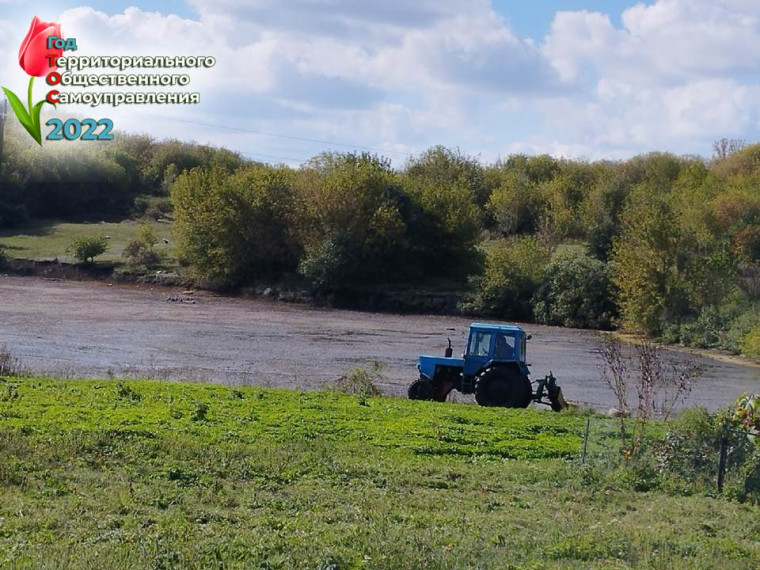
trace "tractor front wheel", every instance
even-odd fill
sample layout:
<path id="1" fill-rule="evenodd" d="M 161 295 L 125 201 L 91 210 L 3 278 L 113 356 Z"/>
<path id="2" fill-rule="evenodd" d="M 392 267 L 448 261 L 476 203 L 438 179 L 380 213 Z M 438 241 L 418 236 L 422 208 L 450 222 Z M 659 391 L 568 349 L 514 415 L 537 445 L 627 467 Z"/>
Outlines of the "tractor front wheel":
<path id="1" fill-rule="evenodd" d="M 474 388 L 476 402 L 481 406 L 515 408 L 525 408 L 530 404 L 532 397 L 532 389 L 528 379 L 515 371 L 494 367 L 489 367 L 476 377 Z"/>
<path id="2" fill-rule="evenodd" d="M 408 398 L 414 400 L 433 400 L 435 391 L 432 381 L 425 378 L 420 378 L 411 384 L 408 389 Z"/>

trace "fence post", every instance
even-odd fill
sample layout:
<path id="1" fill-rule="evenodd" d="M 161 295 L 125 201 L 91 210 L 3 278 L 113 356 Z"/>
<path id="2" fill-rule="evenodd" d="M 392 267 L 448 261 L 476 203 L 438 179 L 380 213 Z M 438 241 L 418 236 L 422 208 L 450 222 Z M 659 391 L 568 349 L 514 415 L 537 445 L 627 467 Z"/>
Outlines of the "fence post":
<path id="1" fill-rule="evenodd" d="M 581 463 L 584 465 L 587 452 L 587 446 L 589 434 L 590 424 L 591 419 L 589 416 L 586 421 L 584 436 Z"/>
<path id="2" fill-rule="evenodd" d="M 726 466 L 727 446 L 727 437 L 723 436 L 721 439 L 720 456 L 719 462 L 718 477 L 717 484 L 719 493 L 722 493 L 724 482 L 725 470 Z"/>

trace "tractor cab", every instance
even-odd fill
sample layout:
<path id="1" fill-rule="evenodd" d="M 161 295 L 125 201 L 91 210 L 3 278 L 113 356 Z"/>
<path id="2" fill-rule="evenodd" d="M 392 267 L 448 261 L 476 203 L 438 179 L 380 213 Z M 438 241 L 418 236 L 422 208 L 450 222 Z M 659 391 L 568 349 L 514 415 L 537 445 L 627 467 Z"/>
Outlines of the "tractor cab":
<path id="1" fill-rule="evenodd" d="M 525 362 L 527 341 L 530 337 L 521 327 L 513 325 L 501 325 L 478 323 L 473 323 L 470 327 L 469 337 L 464 358 L 464 365 L 463 369 L 466 376 L 474 376 L 484 367 L 491 362 L 516 365 L 525 375 L 530 374 Z"/>
<path id="2" fill-rule="evenodd" d="M 477 402 L 482 405 L 508 407 L 527 407 L 531 402 L 546 403 L 556 410 L 561 409 L 566 405 L 553 374 L 537 381 L 537 390 L 533 391 L 526 362 L 526 346 L 531 337 L 520 327 L 516 325 L 481 323 L 472 323 L 462 358 L 454 358 L 450 340 L 444 356 L 420 356 L 418 366 L 420 378 L 410 385 L 408 395 L 412 399 L 444 401 L 451 390 L 455 389 L 465 394 L 474 394 Z M 544 396 L 549 398 L 549 402 L 544 402 Z"/>

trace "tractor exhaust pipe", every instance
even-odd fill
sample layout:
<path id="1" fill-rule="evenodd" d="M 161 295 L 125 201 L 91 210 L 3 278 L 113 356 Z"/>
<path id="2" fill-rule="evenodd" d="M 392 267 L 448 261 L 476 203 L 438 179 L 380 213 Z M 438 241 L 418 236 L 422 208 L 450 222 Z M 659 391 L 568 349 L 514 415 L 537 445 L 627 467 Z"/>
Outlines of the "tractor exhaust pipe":
<path id="1" fill-rule="evenodd" d="M 450 338 L 447 338 L 448 342 L 448 346 L 445 350 L 445 357 L 447 358 L 451 358 L 453 354 L 453 350 Z"/>

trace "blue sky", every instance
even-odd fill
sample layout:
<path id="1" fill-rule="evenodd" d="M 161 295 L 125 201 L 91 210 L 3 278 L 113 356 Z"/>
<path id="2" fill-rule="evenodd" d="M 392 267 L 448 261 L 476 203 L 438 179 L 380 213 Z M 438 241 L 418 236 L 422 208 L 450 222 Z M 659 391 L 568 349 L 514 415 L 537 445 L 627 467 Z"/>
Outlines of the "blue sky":
<path id="1" fill-rule="evenodd" d="M 372 148 L 392 158 L 397 164 L 435 144 L 443 144 L 490 161 L 516 152 L 590 159 L 619 159 L 654 150 L 709 155 L 713 140 L 724 137 L 757 141 L 760 121 L 760 3 L 753 0 L 534 0 L 526 3 L 513 0 L 290 0 L 49 1 L 26 5 L 10 0 L 0 0 L 0 85 L 23 91 L 26 76 L 16 63 L 16 52 L 33 16 L 62 23 L 64 35 L 77 38 L 81 54 L 211 54 L 218 59 L 215 69 L 191 71 L 192 89 L 202 93 L 200 106 L 60 107 L 60 111 L 114 120 L 117 129 L 229 147 L 259 159 L 297 164 L 322 151 Z"/>

